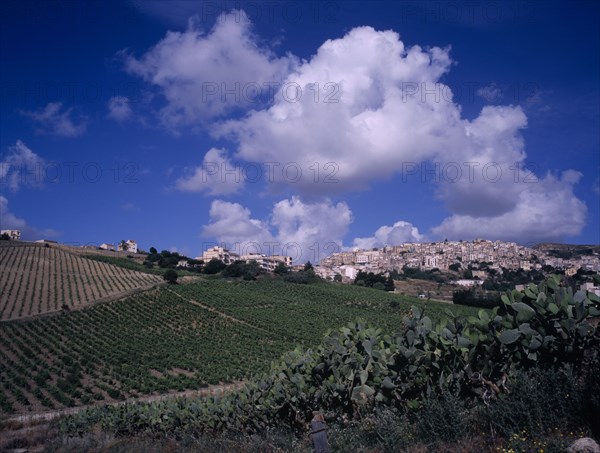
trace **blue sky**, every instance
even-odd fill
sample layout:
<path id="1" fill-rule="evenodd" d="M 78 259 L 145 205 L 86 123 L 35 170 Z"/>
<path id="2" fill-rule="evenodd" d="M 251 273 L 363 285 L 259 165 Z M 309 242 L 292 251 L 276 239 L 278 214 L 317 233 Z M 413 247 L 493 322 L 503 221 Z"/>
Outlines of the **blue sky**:
<path id="1" fill-rule="evenodd" d="M 548 241 L 600 244 L 600 196 L 599 7 L 597 2 L 340 2 L 182 1 L 137 2 L 1 2 L 0 143 L 0 227 L 21 229 L 27 239 L 49 238 L 72 244 L 97 244 L 135 238 L 143 249 L 153 246 L 195 256 L 208 246 L 223 242 L 233 249 L 292 254 L 296 261 L 317 260 L 342 247 L 375 247 L 407 241 L 484 238 L 510 240 L 526 244 Z"/>

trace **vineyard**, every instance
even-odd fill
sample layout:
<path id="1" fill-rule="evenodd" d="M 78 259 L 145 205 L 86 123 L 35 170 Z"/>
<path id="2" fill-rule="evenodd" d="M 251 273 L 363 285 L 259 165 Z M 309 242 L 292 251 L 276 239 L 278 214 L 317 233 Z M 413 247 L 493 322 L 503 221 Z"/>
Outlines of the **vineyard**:
<path id="1" fill-rule="evenodd" d="M 83 306 L 99 300 L 122 296 L 137 288 L 149 288 L 163 280 L 158 276 L 126 269 L 107 263 L 91 260 L 55 246 L 47 247 L 41 244 L 0 246 L 0 320 L 10 320 Z"/>
<path id="2" fill-rule="evenodd" d="M 109 401 L 149 394 L 200 388 L 207 385 L 241 379 L 266 370 L 270 361 L 289 348 L 288 344 L 257 329 L 227 320 L 220 315 L 181 300 L 177 295 L 163 289 L 149 292 L 121 301 L 98 305 L 88 309 L 30 321 L 3 323 L 0 327 L 0 373 L 2 385 L 0 403 L 3 412 L 75 406 L 100 401 Z"/>
<path id="3" fill-rule="evenodd" d="M 139 396 L 200 389 L 208 385 L 249 379 L 267 372 L 272 361 L 300 343 L 312 346 L 318 345 L 326 331 L 358 318 L 384 326 L 391 331 L 399 327 L 412 302 L 371 289 L 324 284 L 298 285 L 280 281 L 232 282 L 221 280 L 207 280 L 200 283 L 163 287 L 120 300 L 92 306 L 85 309 L 34 319 L 0 323 L 0 414 L 31 412 L 122 400 Z M 439 317 L 445 304 L 430 304 L 426 308 L 433 318 Z"/>
<path id="4" fill-rule="evenodd" d="M 411 304 L 402 301 L 409 300 L 396 295 L 355 286 L 326 284 L 310 285 L 290 284 L 280 280 L 264 280 L 259 283 L 246 281 L 230 282 L 223 280 L 213 280 L 176 287 L 177 293 L 188 299 L 194 299 L 222 312 L 272 332 L 297 344 L 301 343 L 313 346 L 318 344 L 327 330 L 341 326 L 358 319 L 366 320 L 392 332 L 402 327 L 402 311 L 406 314 Z M 418 304 L 413 298 L 410 303 L 426 307 L 427 314 L 435 321 L 447 317 L 445 310 L 449 308 L 448 304 L 431 302 Z M 473 310 L 464 306 L 450 306 L 454 314 L 463 315 L 473 314 Z"/>

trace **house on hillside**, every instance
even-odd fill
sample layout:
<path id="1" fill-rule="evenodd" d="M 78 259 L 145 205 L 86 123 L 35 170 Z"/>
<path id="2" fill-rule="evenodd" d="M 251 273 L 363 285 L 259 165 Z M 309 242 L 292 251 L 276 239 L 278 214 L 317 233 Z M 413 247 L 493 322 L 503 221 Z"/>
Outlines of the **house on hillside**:
<path id="1" fill-rule="evenodd" d="M 133 253 L 137 253 L 138 249 L 137 242 L 133 240 L 130 239 L 126 241 L 121 241 L 118 245 L 118 251 L 121 251 Z"/>
<path id="2" fill-rule="evenodd" d="M 339 268 L 343 277 L 348 280 L 353 281 L 355 280 L 358 273 L 358 271 L 354 266 L 348 265 L 343 265 Z"/>
<path id="3" fill-rule="evenodd" d="M 2 229 L 4 230 L 0 230 L 0 236 L 4 235 L 8 236 L 10 240 L 20 240 L 21 234 L 20 230 L 16 230 Z"/>
<path id="4" fill-rule="evenodd" d="M 332 269 L 328 267 L 324 266 L 320 266 L 318 265 L 314 267 L 315 274 L 326 280 L 332 280 L 335 276 L 336 272 Z"/>
<path id="5" fill-rule="evenodd" d="M 223 247 L 216 246 L 203 252 L 202 259 L 206 264 L 212 259 L 217 259 L 221 261 L 226 264 L 229 264 L 235 261 L 240 259 L 240 257 L 237 253 L 229 251 L 229 250 Z"/>
<path id="6" fill-rule="evenodd" d="M 259 265 L 261 269 L 271 272 L 281 263 L 289 267 L 292 265 L 292 257 L 286 256 L 275 255 L 271 256 L 267 256 L 263 254 L 253 253 L 249 254 L 238 256 L 238 259 L 247 263 L 254 261 Z"/>
<path id="7" fill-rule="evenodd" d="M 114 244 L 110 244 L 104 243 L 100 245 L 99 248 L 103 250 L 116 251 L 115 246 Z"/>

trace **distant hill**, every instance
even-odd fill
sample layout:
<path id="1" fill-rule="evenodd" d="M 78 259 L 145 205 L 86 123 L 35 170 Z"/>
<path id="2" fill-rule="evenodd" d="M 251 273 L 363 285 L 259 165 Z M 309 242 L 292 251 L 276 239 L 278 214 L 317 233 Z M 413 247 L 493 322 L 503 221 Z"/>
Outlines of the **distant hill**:
<path id="1" fill-rule="evenodd" d="M 565 259 L 576 258 L 588 255 L 600 255 L 600 245 L 580 245 L 556 243 L 540 243 L 531 248 L 552 256 Z"/>
<path id="2" fill-rule="evenodd" d="M 0 320 L 8 320 L 59 311 L 65 308 L 75 308 L 97 302 L 123 297 L 138 289 L 146 289 L 163 281 L 160 276 L 123 268 L 109 263 L 88 259 L 84 255 L 55 244 L 48 244 L 3 242 L 0 246 Z"/>

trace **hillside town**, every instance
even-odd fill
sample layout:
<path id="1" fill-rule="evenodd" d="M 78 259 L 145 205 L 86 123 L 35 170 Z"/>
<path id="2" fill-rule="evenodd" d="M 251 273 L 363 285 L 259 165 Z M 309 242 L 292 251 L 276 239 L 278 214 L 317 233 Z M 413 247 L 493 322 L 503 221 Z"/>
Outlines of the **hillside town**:
<path id="1" fill-rule="evenodd" d="M 557 270 L 564 271 L 565 275 L 574 275 L 579 270 L 600 272 L 600 255 L 597 247 L 583 248 L 580 253 L 564 253 L 548 247 L 529 248 L 513 242 L 495 241 L 477 239 L 472 241 L 449 241 L 425 243 L 406 243 L 367 250 L 355 249 L 334 254 L 322 260 L 315 270 L 322 278 L 333 278 L 337 275 L 341 275 L 343 281 L 353 281 L 359 271 L 382 273 L 394 271 L 402 272 L 406 268 L 414 268 L 422 270 L 431 270 L 436 269 L 443 271 L 474 268 L 473 276 L 482 281 L 490 270 L 500 274 L 504 269 L 515 270 Z"/>
<path id="2" fill-rule="evenodd" d="M 532 248 L 512 242 L 476 239 L 471 241 L 456 241 L 405 243 L 379 248 L 346 250 L 330 255 L 314 266 L 314 272 L 323 279 L 345 283 L 354 283 L 360 272 L 390 275 L 405 275 L 415 270 L 426 272 L 448 272 L 457 278 L 448 282 L 454 285 L 472 287 L 481 285 L 491 276 L 501 276 L 508 271 L 536 271 L 546 274 L 558 271 L 570 277 L 582 272 L 600 272 L 600 246 L 594 245 L 539 244 Z M 212 247 L 193 259 L 175 253 L 177 260 L 173 263 L 178 269 L 199 270 L 213 259 L 228 265 L 237 262 L 249 263 L 255 262 L 262 271 L 272 272 L 281 264 L 291 271 L 303 270 L 305 263 L 294 263 L 290 256 L 249 253 L 241 255 L 221 245 Z M 110 252 L 119 252 L 148 254 L 139 249 L 135 239 L 121 240 L 118 244 L 104 243 L 97 246 L 87 245 L 82 247 Z M 19 241 L 22 236 L 20 230 L 2 230 L 0 234 L 7 240 Z M 600 293 L 600 289 L 593 285 L 586 289 Z M 56 242 L 44 240 L 36 242 Z"/>

